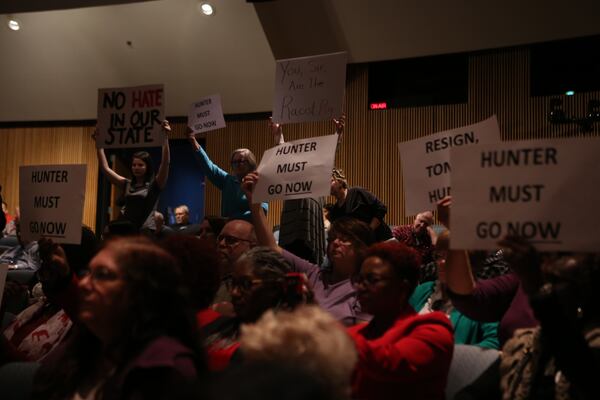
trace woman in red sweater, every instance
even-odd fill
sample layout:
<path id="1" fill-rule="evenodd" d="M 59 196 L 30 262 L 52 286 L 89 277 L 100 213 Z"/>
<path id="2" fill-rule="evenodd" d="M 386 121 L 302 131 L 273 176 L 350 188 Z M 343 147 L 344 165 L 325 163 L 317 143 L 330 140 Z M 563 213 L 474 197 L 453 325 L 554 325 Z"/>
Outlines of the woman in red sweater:
<path id="1" fill-rule="evenodd" d="M 398 242 L 382 242 L 370 247 L 362 264 L 360 272 L 353 279 L 363 311 L 373 315 L 373 319 L 367 324 L 362 324 L 349 328 L 349 332 L 355 342 L 358 354 L 358 361 L 353 378 L 353 397 L 363 399 L 383 399 L 387 398 L 418 399 L 443 399 L 449 369 L 453 350 L 453 328 L 447 316 L 439 311 L 419 316 L 409 304 L 408 300 L 418 282 L 420 261 L 418 254 L 413 250 Z"/>

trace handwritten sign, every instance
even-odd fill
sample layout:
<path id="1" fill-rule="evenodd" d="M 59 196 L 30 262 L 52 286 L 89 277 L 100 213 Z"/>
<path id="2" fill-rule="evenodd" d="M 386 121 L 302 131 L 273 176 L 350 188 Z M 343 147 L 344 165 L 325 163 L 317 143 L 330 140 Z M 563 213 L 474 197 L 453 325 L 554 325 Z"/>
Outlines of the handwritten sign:
<path id="1" fill-rule="evenodd" d="M 596 251 L 600 248 L 600 237 L 597 233 L 600 217 L 593 209 L 600 201 L 600 169 L 596 166 L 600 148 L 600 139 L 568 139 L 525 141 L 451 149 L 453 199 L 451 211 L 451 247 L 458 249 L 495 249 L 499 240 L 508 235 L 519 235 L 527 239 L 541 250 Z"/>
<path id="2" fill-rule="evenodd" d="M 272 117 L 275 123 L 291 123 L 327 120 L 341 115 L 345 88 L 346 64 L 347 54 L 343 52 L 324 55 L 291 59 L 278 60 L 276 68 L 275 95 Z"/>
<path id="3" fill-rule="evenodd" d="M 496 116 L 492 117 L 476 124 L 455 129 L 436 133 L 422 138 L 398 144 L 400 153 L 403 176 L 405 199 L 405 212 L 409 215 L 414 215 L 423 211 L 435 209 L 437 201 L 450 194 L 450 177 L 451 167 L 449 151 L 452 148 L 477 144 L 495 143 L 500 142 L 500 134 Z"/>
<path id="4" fill-rule="evenodd" d="M 98 95 L 97 146 L 105 148 L 152 147 L 162 146 L 164 139 L 161 123 L 164 119 L 164 92 L 163 85 L 145 86 L 122 88 L 100 89 Z"/>
<path id="5" fill-rule="evenodd" d="M 195 133 L 206 132 L 222 128 L 226 126 L 222 110 L 220 95 L 214 95 L 212 96 L 206 97 L 192 104 L 188 116 L 188 127 Z"/>
<path id="6" fill-rule="evenodd" d="M 53 238 L 54 242 L 79 244 L 81 239 L 81 231 L 86 180 L 86 165 L 43 165 L 41 166 L 22 166 L 19 171 L 20 187 L 19 186 L 21 218 L 21 234 L 25 240 L 33 241 L 43 237 Z"/>
<path id="7" fill-rule="evenodd" d="M 277 146 L 266 151 L 257 170 L 260 176 L 252 198 L 255 203 L 263 202 L 278 198 L 291 199 L 326 196 L 330 194 L 330 183 L 338 137 L 337 134 L 293 141 Z"/>

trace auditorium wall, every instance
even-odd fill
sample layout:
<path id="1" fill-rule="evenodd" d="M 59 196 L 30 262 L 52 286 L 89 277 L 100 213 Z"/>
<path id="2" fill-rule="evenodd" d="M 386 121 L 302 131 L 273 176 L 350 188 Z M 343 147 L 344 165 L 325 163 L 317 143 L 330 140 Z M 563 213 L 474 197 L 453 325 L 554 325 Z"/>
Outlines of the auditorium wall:
<path id="1" fill-rule="evenodd" d="M 344 170 L 351 186 L 363 186 L 376 194 L 388 207 L 387 222 L 391 224 L 409 223 L 412 217 L 404 214 L 404 199 L 399 155 L 396 143 L 440 131 L 474 123 L 495 114 L 497 115 L 503 140 L 514 140 L 581 135 L 576 127 L 571 125 L 554 126 L 547 122 L 550 97 L 530 97 L 529 64 L 529 49 L 521 47 L 475 53 L 469 57 L 469 85 L 468 102 L 464 104 L 380 110 L 369 110 L 367 102 L 368 82 L 368 68 L 365 64 L 348 66 L 345 108 L 347 116 L 346 131 L 336 158 L 336 164 Z M 84 223 L 95 227 L 98 164 L 96 160 L 94 144 L 90 137 L 93 127 L 89 122 L 75 127 L 71 121 L 66 126 L 37 124 L 0 124 L 0 183 L 3 187 L 3 194 L 11 209 L 18 204 L 18 166 L 23 165 L 59 163 L 86 163 L 88 167 Z M 229 118 L 225 128 L 206 134 L 207 150 L 213 161 L 228 170 L 231 151 L 243 147 L 250 148 L 259 158 L 273 143 L 265 115 Z M 331 121 L 283 126 L 286 141 L 333 133 L 334 125 Z M 589 99 L 600 99 L 600 92 L 589 92 L 567 97 L 563 96 L 564 107 L 571 115 L 584 116 Z M 206 214 L 218 214 L 220 209 L 220 194 L 214 186 L 206 184 Z M 268 218 L 272 225 L 278 224 L 282 203 L 276 201 L 271 203 Z M 185 118 L 176 118 L 174 124 L 173 138 L 185 138 Z M 597 123 L 591 135 L 598 135 L 600 127 Z"/>

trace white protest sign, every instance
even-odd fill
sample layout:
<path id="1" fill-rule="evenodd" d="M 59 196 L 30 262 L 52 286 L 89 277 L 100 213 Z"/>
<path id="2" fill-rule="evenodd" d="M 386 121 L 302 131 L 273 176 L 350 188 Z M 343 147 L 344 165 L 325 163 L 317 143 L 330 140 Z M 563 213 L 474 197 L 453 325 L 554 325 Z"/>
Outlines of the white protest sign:
<path id="1" fill-rule="evenodd" d="M 398 144 L 401 160 L 405 200 L 405 214 L 414 215 L 423 211 L 436 209 L 436 202 L 450 194 L 450 174 L 451 168 L 449 151 L 453 147 L 500 142 L 500 133 L 496 117 L 495 115 L 476 124 L 440 132 L 410 141 L 404 142 Z"/>
<path id="2" fill-rule="evenodd" d="M 275 95 L 272 116 L 274 123 L 290 123 L 328 120 L 332 118 L 341 116 L 345 87 L 347 54 L 343 52 L 324 55 L 281 60 L 277 60 L 275 83 Z"/>
<path id="3" fill-rule="evenodd" d="M 99 89 L 98 93 L 97 122 L 97 146 L 104 148 L 151 147 L 163 146 L 164 134 L 161 124 L 164 119 L 164 92 L 163 85 L 149 85 L 136 87 Z"/>
<path id="4" fill-rule="evenodd" d="M 260 176 L 253 195 L 253 201 L 257 203 L 279 198 L 288 199 L 297 199 L 311 197 L 313 198 L 330 195 L 330 183 L 338 137 L 337 135 L 324 136 L 298 140 L 282 144 L 266 151 L 257 170 Z"/>
<path id="5" fill-rule="evenodd" d="M 226 126 L 222 110 L 220 95 L 213 95 L 199 100 L 192 104 L 188 116 L 188 127 L 195 133 L 206 132 L 222 128 Z"/>
<path id="6" fill-rule="evenodd" d="M 519 235 L 529 240 L 540 250 L 598 251 L 600 247 L 600 237 L 597 233 L 600 216 L 594 209 L 600 202 L 600 169 L 597 162 L 600 149 L 600 139 L 563 139 L 509 142 L 492 145 L 471 146 L 451 149 L 452 174 L 451 247 L 458 249 L 494 249 L 498 247 L 497 243 L 507 235 Z"/>
<path id="7" fill-rule="evenodd" d="M 79 244 L 81 239 L 81 232 L 86 181 L 86 165 L 43 165 L 39 166 L 21 166 L 19 172 L 19 198 L 21 218 L 20 228 L 21 234 L 25 240 L 37 240 L 42 237 L 47 237 L 58 243 L 66 243 Z"/>
<path id="8" fill-rule="evenodd" d="M 0 307 L 2 304 L 3 294 L 7 276 L 8 269 L 9 265 L 7 264 L 0 264 Z"/>

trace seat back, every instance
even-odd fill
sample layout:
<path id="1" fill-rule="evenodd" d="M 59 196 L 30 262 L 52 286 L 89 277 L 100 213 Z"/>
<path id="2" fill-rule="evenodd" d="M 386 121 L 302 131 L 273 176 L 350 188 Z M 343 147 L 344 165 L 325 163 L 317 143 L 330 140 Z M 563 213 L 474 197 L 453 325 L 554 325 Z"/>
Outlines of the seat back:
<path id="1" fill-rule="evenodd" d="M 478 346 L 457 344 L 455 345 L 446 388 L 446 399 L 453 399 L 456 393 L 473 382 L 493 363 L 499 358 L 499 351 L 491 349 L 482 348 Z"/>

